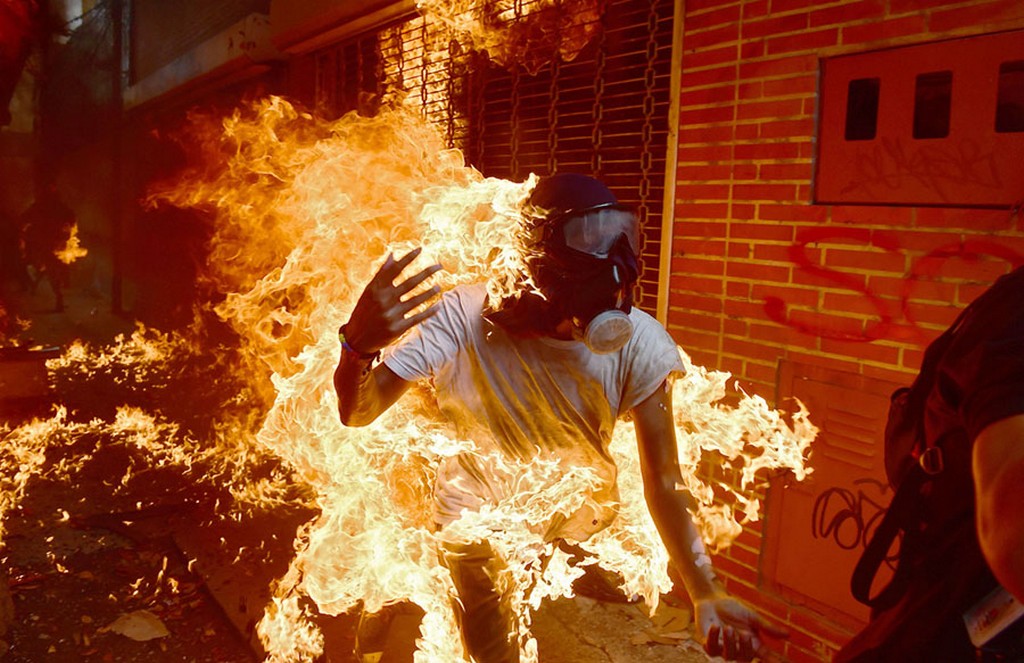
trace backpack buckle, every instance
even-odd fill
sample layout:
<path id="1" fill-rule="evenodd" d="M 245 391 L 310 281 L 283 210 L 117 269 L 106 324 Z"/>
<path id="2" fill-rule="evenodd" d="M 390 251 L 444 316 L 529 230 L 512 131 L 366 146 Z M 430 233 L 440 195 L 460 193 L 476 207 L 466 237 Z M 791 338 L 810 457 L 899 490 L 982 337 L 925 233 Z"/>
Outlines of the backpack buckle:
<path id="1" fill-rule="evenodd" d="M 942 472 L 944 468 L 943 456 L 942 451 L 939 447 L 927 447 L 918 458 L 918 462 L 924 471 L 930 475 L 935 475 Z"/>

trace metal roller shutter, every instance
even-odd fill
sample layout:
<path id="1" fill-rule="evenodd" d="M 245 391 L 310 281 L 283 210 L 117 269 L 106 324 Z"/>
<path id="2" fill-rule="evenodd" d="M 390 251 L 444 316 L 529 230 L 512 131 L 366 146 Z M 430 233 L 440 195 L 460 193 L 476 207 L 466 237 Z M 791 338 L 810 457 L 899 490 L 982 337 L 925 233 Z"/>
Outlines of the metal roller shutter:
<path id="1" fill-rule="evenodd" d="M 551 58 L 533 74 L 522 64 L 502 66 L 484 54 L 459 47 L 448 27 L 438 21 L 413 16 L 316 53 L 316 102 L 321 111 L 336 115 L 358 108 L 367 113 L 382 99 L 402 92 L 442 129 L 450 146 L 462 149 L 469 163 L 488 176 L 519 180 L 531 173 L 580 172 L 599 177 L 639 212 L 642 230 L 641 275 L 637 296 L 637 305 L 653 314 L 657 304 L 669 110 L 674 3 L 670 0 L 596 0 L 598 21 L 592 38 L 571 61 Z M 531 0 L 516 0 L 507 20 L 511 23 L 528 19 Z"/>

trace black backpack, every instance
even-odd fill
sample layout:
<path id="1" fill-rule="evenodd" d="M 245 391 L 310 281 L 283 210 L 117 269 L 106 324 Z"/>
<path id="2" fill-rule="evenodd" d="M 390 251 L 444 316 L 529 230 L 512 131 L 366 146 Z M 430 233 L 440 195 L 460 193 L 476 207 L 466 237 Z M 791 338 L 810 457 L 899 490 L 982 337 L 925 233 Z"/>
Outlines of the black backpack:
<path id="1" fill-rule="evenodd" d="M 954 411 L 936 414 L 934 409 L 942 371 L 985 340 L 988 334 L 1019 313 L 1024 301 L 1024 268 L 1020 268 L 1000 279 L 962 311 L 954 323 L 926 349 L 920 370 L 912 385 L 893 392 L 884 436 L 886 475 L 895 492 L 889 506 L 856 565 L 850 582 L 854 598 L 872 608 L 872 621 L 839 652 L 835 661 L 974 660 L 974 651 L 959 615 L 996 585 L 978 546 L 975 530 L 973 483 L 971 472 L 971 441 Z M 871 587 L 883 563 L 896 561 L 890 582 L 872 596 Z M 925 435 L 925 417 L 947 416 L 941 440 Z M 890 552 L 898 540 L 898 553 Z"/>

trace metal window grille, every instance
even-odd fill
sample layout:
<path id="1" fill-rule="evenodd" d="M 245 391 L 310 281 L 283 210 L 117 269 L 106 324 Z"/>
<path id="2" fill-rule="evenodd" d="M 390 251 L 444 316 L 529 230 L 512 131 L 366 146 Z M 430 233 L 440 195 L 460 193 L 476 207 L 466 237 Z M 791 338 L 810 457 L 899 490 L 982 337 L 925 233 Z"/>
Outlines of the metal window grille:
<path id="1" fill-rule="evenodd" d="M 316 53 L 316 105 L 335 115 L 357 108 L 365 112 L 369 98 L 380 100 L 402 95 L 443 131 L 449 146 L 461 149 L 469 163 L 488 176 L 519 180 L 531 173 L 580 172 L 602 178 L 624 202 L 637 208 L 641 225 L 641 273 L 636 299 L 638 306 L 653 314 L 657 300 L 668 126 L 674 5 L 672 0 L 597 0 L 597 25 L 592 38 L 571 61 L 551 56 L 541 68 L 516 63 L 500 65 L 481 53 L 460 48 L 446 25 L 416 15 Z M 532 0 L 516 0 L 503 15 L 510 23 L 525 20 Z"/>

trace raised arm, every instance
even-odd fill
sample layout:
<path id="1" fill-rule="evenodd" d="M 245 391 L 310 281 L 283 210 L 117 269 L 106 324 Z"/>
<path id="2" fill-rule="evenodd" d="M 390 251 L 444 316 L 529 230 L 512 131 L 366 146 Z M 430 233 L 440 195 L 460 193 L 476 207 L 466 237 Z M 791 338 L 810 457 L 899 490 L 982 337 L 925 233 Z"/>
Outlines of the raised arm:
<path id="1" fill-rule="evenodd" d="M 1024 603 L 1024 519 L 1020 515 L 1020 508 L 1024 501 L 1024 413 L 995 421 L 983 429 L 976 437 L 973 450 L 973 471 L 976 495 L 976 517 L 980 546 L 990 568 L 1004 588 Z"/>
<path id="2" fill-rule="evenodd" d="M 646 501 L 654 522 L 669 553 L 673 566 L 681 577 L 695 607 L 694 622 L 708 654 L 723 656 L 728 659 L 746 661 L 768 652 L 762 652 L 761 633 L 782 637 L 786 632 L 763 621 L 755 611 L 730 595 L 716 577 L 711 562 L 689 511 L 693 506 L 693 496 L 678 487 L 681 483 L 672 410 L 671 391 L 666 383 L 632 411 L 638 442 Z"/>
<path id="3" fill-rule="evenodd" d="M 403 271 L 421 252 L 418 248 L 396 260 L 391 254 L 364 289 L 347 323 L 341 327 L 342 347 L 341 356 L 334 377 L 341 421 L 348 426 L 363 426 L 372 422 L 404 393 L 410 383 L 401 378 L 383 364 L 373 365 L 379 351 L 393 342 L 406 331 L 434 314 L 433 305 L 410 315 L 415 309 L 438 295 L 439 288 L 434 286 L 412 297 L 402 298 L 442 268 L 437 263 L 396 284 Z"/>

